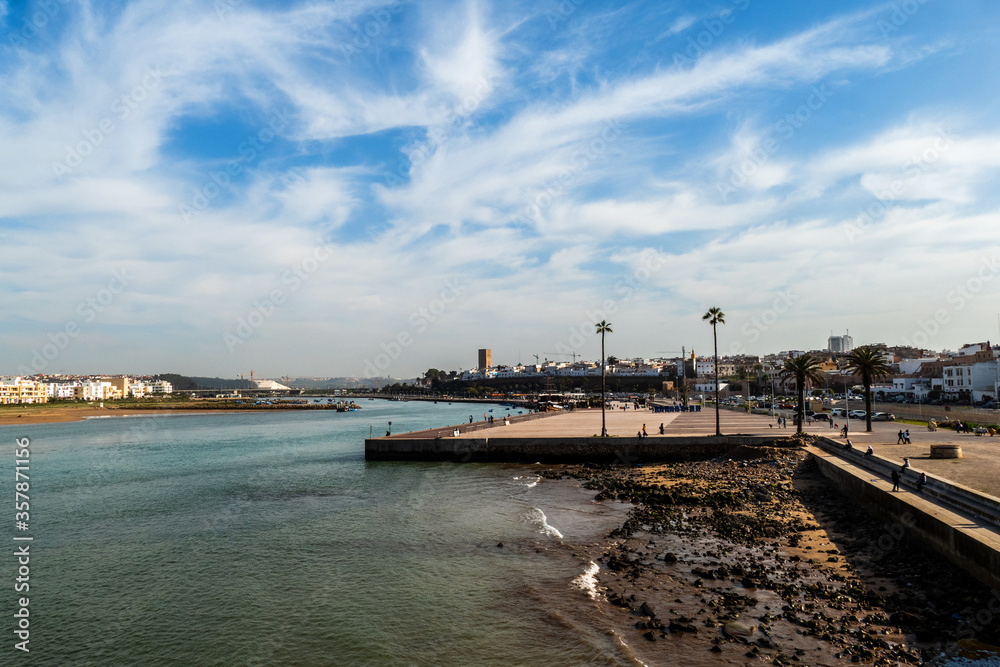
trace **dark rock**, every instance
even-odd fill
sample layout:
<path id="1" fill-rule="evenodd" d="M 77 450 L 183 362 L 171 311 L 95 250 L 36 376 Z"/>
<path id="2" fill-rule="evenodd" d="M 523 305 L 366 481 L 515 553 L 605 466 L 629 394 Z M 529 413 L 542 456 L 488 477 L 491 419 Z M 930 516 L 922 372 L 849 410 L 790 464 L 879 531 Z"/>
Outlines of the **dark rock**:
<path id="1" fill-rule="evenodd" d="M 689 623 L 683 623 L 675 621 L 671 621 L 669 625 L 669 631 L 675 633 L 679 632 L 692 633 L 698 633 L 699 631 L 697 627 Z"/>

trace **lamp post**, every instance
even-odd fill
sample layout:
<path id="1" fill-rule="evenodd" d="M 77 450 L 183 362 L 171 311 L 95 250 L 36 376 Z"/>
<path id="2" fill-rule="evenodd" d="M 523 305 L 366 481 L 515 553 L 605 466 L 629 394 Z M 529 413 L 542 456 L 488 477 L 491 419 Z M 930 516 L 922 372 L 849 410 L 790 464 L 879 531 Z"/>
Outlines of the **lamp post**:
<path id="1" fill-rule="evenodd" d="M 845 429 L 849 438 L 849 419 L 850 421 L 849 412 L 849 393 L 847 381 L 845 380 L 844 384 L 845 388 Z"/>

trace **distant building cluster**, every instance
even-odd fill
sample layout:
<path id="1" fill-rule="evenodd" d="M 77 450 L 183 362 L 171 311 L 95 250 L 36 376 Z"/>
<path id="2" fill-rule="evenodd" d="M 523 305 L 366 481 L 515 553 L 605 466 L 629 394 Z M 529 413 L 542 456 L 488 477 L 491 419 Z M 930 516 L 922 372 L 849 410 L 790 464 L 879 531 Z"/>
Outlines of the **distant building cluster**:
<path id="1" fill-rule="evenodd" d="M 155 380 L 151 381 L 132 379 L 126 376 L 107 378 L 85 378 L 66 381 L 50 381 L 14 376 L 0 377 L 0 404 L 19 404 L 42 403 L 57 399 L 70 400 L 101 401 L 128 398 L 140 398 L 157 394 L 171 394 L 174 389 L 169 381 Z"/>
<path id="2" fill-rule="evenodd" d="M 978 403 L 997 401 L 1000 382 L 1000 346 L 992 346 L 988 341 L 964 346 L 957 351 L 934 352 L 907 347 L 892 347 L 882 344 L 871 345 L 881 351 L 893 374 L 872 390 L 916 401 L 927 401 L 933 391 L 946 401 L 968 401 Z M 775 391 L 785 392 L 794 386 L 794 380 L 780 377 L 786 359 L 808 353 L 820 362 L 820 373 L 824 380 L 817 388 L 840 389 L 854 377 L 847 368 L 847 356 L 855 347 L 850 334 L 829 337 L 827 350 L 794 350 L 761 356 L 749 355 L 721 356 L 719 360 L 719 389 L 724 392 L 734 381 L 752 381 L 774 385 Z M 607 372 L 608 377 L 658 377 L 665 381 L 684 383 L 697 392 L 714 392 L 715 362 L 712 357 L 699 357 L 692 351 L 688 356 L 661 358 L 608 359 Z M 492 351 L 482 348 L 479 352 L 480 367 L 461 372 L 461 381 L 512 380 L 544 377 L 561 378 L 602 377 L 601 361 L 549 361 L 533 364 L 482 366 L 490 360 Z"/>

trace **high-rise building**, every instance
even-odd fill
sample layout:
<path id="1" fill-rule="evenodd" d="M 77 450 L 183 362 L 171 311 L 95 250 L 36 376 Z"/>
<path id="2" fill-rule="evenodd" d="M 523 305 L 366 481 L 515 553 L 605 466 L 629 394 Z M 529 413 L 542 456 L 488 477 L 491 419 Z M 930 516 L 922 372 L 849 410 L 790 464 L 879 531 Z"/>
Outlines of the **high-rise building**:
<path id="1" fill-rule="evenodd" d="M 828 350 L 832 353 L 848 353 L 852 351 L 853 347 L 853 340 L 849 333 L 849 332 L 842 336 L 835 336 L 831 335 L 828 340 Z"/>
<path id="2" fill-rule="evenodd" d="M 478 367 L 481 371 L 487 369 L 491 367 L 491 349 L 479 349 L 478 352 L 479 363 Z"/>

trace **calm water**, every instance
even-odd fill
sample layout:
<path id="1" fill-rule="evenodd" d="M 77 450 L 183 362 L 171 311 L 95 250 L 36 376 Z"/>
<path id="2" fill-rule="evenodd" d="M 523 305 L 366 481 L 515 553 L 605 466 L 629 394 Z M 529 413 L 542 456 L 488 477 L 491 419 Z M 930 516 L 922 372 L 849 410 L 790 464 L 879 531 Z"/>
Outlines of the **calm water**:
<path id="1" fill-rule="evenodd" d="M 571 484 L 542 481 L 527 466 L 365 463 L 362 442 L 369 432 L 383 433 L 389 420 L 394 433 L 463 422 L 491 407 L 363 400 L 360 412 L 217 414 L 104 419 L 28 427 L 0 427 L 4 441 L 2 497 L 13 498 L 14 437 L 31 438 L 31 654 L 12 650 L 15 564 L 10 556 L 3 559 L 0 605 L 4 618 L 3 664 L 80 665 L 618 665 L 632 662 L 615 637 L 601 626 L 598 610 L 575 580 L 589 563 L 586 547 L 620 521 L 621 509 L 590 501 L 591 494 Z M 11 545 L 13 509 L 8 503 L 7 542 Z"/>

